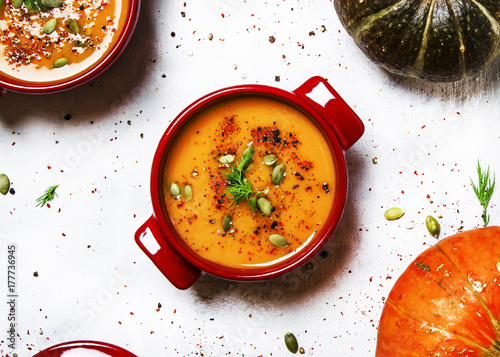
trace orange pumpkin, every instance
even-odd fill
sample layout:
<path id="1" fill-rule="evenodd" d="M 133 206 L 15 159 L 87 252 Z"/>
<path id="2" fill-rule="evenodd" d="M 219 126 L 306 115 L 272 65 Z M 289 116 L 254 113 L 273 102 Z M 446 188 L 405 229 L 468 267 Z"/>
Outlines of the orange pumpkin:
<path id="1" fill-rule="evenodd" d="M 444 239 L 418 256 L 397 281 L 389 294 L 382 313 L 378 331 L 376 357 L 392 356 L 469 357 L 476 356 L 493 357 L 500 356 L 500 227 L 486 227 L 463 232 Z"/>

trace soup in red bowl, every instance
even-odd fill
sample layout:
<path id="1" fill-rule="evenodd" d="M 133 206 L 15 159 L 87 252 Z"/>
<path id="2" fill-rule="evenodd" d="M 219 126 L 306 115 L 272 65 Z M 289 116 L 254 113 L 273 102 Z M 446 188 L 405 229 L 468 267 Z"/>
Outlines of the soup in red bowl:
<path id="1" fill-rule="evenodd" d="M 229 280 L 249 281 L 269 279 L 285 273 L 305 263 L 315 255 L 332 235 L 342 215 L 347 195 L 347 173 L 344 152 L 359 139 L 364 130 L 363 124 L 325 79 L 314 76 L 293 92 L 262 85 L 247 85 L 228 88 L 209 94 L 190 105 L 172 122 L 161 139 L 153 161 L 151 180 L 151 190 L 154 214 L 136 233 L 136 242 L 174 285 L 180 289 L 190 287 L 204 272 Z"/>
<path id="2" fill-rule="evenodd" d="M 13 91 L 34 94 L 52 93 L 70 89 L 83 84 L 94 78 L 110 66 L 118 57 L 126 46 L 135 28 L 139 12 L 139 0 L 84 0 L 80 1 L 68 0 L 41 0 L 37 1 L 15 0 L 4 0 L 0 12 L 0 86 L 2 92 Z"/>

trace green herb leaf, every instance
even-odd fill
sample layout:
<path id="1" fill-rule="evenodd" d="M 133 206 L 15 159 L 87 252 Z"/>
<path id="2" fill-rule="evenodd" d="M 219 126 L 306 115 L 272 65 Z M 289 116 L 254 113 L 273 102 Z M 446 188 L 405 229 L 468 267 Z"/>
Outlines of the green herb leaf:
<path id="1" fill-rule="evenodd" d="M 495 177 L 493 174 L 493 179 L 490 179 L 490 170 L 489 165 L 485 172 L 481 168 L 479 160 L 477 164 L 478 180 L 478 185 L 476 186 L 471 178 L 471 184 L 476 195 L 479 201 L 483 207 L 483 212 L 482 216 L 485 227 L 489 224 L 490 217 L 487 212 L 488 206 L 490 200 L 494 189 L 495 183 Z"/>
<path id="2" fill-rule="evenodd" d="M 231 206 L 236 205 L 243 201 L 247 202 L 253 212 L 257 209 L 257 201 L 258 195 L 262 193 L 262 191 L 253 190 L 249 182 L 244 177 L 244 171 L 252 160 L 255 152 L 253 145 L 250 145 L 237 165 L 230 164 L 228 170 L 222 170 L 225 176 L 228 186 L 226 190 L 231 196 Z"/>
<path id="3" fill-rule="evenodd" d="M 39 207 L 43 207 L 47 202 L 52 201 L 55 196 L 58 196 L 56 192 L 55 193 L 56 188 L 60 185 L 55 185 L 46 189 L 43 195 L 39 197 L 36 201 L 37 203 L 36 207 L 41 206 Z"/>

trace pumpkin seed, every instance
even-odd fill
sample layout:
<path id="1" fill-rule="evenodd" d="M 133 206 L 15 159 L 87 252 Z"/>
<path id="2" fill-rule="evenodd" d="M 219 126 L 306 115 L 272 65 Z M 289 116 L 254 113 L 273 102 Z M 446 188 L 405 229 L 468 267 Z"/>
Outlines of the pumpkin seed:
<path id="1" fill-rule="evenodd" d="M 234 161 L 235 157 L 233 155 L 227 154 L 229 155 L 225 155 L 219 158 L 219 162 L 220 162 L 224 164 L 228 164 Z"/>
<path id="2" fill-rule="evenodd" d="M 430 234 L 436 238 L 438 238 L 440 231 L 440 226 L 437 220 L 432 216 L 428 215 L 426 218 L 426 227 Z"/>
<path id="3" fill-rule="evenodd" d="M 268 154 L 263 157 L 263 161 L 265 165 L 271 166 L 275 164 L 277 160 L 277 156 L 273 154 Z"/>
<path id="4" fill-rule="evenodd" d="M 263 197 L 261 197 L 257 200 L 257 204 L 259 208 L 259 209 L 263 215 L 268 216 L 272 213 L 272 207 L 273 209 L 271 202 L 267 199 Z"/>
<path id="5" fill-rule="evenodd" d="M 272 183 L 277 186 L 278 185 L 283 181 L 284 177 L 286 174 L 286 168 L 284 164 L 280 164 L 280 165 L 275 166 L 272 173 L 271 178 Z"/>
<path id="6" fill-rule="evenodd" d="M 22 4 L 23 6 L 24 0 L 13 0 L 12 3 L 13 8 L 17 9 L 21 8 Z"/>
<path id="7" fill-rule="evenodd" d="M 60 7 L 64 4 L 64 0 L 42 0 L 42 4 L 49 8 L 53 8 Z"/>
<path id="8" fill-rule="evenodd" d="M 242 156 L 246 156 L 250 150 L 250 147 L 249 146 L 243 151 Z"/>
<path id="9" fill-rule="evenodd" d="M 171 193 L 174 197 L 178 197 L 181 193 L 181 191 L 179 187 L 176 183 L 172 183 L 170 187 L 170 191 Z"/>
<path id="10" fill-rule="evenodd" d="M 295 354 L 298 350 L 298 343 L 296 338 L 292 333 L 288 332 L 285 334 L 284 341 L 285 339 L 285 344 L 287 348 L 290 352 Z"/>
<path id="11" fill-rule="evenodd" d="M 188 185 L 187 184 L 184 188 L 184 195 L 186 200 L 191 200 L 193 196 L 192 188 Z"/>
<path id="12" fill-rule="evenodd" d="M 229 231 L 232 224 L 232 218 L 230 214 L 226 214 L 223 219 L 222 224 L 222 226 L 225 232 L 227 233 Z"/>
<path id="13" fill-rule="evenodd" d="M 398 207 L 394 207 L 389 209 L 384 213 L 384 217 L 388 220 L 394 220 L 398 219 L 404 215 L 404 210 Z"/>
<path id="14" fill-rule="evenodd" d="M 10 181 L 6 174 L 0 174 L 0 193 L 4 195 L 6 195 L 9 190 L 10 186 Z"/>
<path id="15" fill-rule="evenodd" d="M 70 61 L 66 58 L 62 57 L 55 60 L 53 64 L 53 68 L 60 68 L 68 64 L 69 62 Z"/>
<path id="16" fill-rule="evenodd" d="M 75 33 L 79 33 L 80 32 L 80 28 L 78 24 L 75 20 L 71 19 L 70 19 L 66 25 L 69 29 Z"/>
<path id="17" fill-rule="evenodd" d="M 269 241 L 274 245 L 280 247 L 285 247 L 289 245 L 290 244 L 287 240 L 286 238 L 281 235 L 277 234 L 271 234 L 269 237 Z"/>
<path id="18" fill-rule="evenodd" d="M 45 23 L 42 28 L 43 33 L 47 35 L 51 34 L 56 28 L 57 24 L 57 20 L 53 18 L 52 18 L 45 22 Z"/>

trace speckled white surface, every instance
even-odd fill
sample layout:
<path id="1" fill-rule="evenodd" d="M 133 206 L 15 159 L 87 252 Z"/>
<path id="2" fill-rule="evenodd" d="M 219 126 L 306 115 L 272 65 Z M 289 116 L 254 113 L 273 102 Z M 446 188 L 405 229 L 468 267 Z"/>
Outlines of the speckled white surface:
<path id="1" fill-rule="evenodd" d="M 263 1 L 259 0 L 171 1 L 143 0 L 138 26 L 129 47 L 115 65 L 92 83 L 65 93 L 35 97 L 10 92 L 0 99 L 0 171 L 10 177 L 15 193 L 0 197 L 0 291 L 6 300 L 7 245 L 17 244 L 17 288 L 16 324 L 18 356 L 28 356 L 60 342 L 86 339 L 103 341 L 123 347 L 140 357 L 175 356 L 288 356 L 282 336 L 290 330 L 308 355 L 370 356 L 375 354 L 377 326 L 384 301 L 396 279 L 418 254 L 437 241 L 426 232 L 425 218 L 429 213 L 440 219 L 443 238 L 461 230 L 482 226 L 481 209 L 468 182 L 475 174 L 477 160 L 500 173 L 500 83 L 498 62 L 476 78 L 449 84 L 434 84 L 393 76 L 368 61 L 340 25 L 331 1 Z M 204 94 L 231 85 L 259 82 L 292 91 L 314 74 L 326 77 L 365 123 L 365 134 L 346 154 L 350 179 L 348 202 L 342 222 L 325 248 L 328 257 L 315 257 L 312 270 L 299 269 L 288 276 L 264 283 L 234 283 L 204 275 L 189 291 L 175 290 L 132 240 L 136 230 L 152 213 L 149 186 L 151 162 L 159 140 L 171 120 L 186 106 Z M 35 199 L 52 184 L 61 184 L 49 208 L 35 208 Z M 0 355 L 13 352 L 7 345 L 7 304 L 0 313 Z M 389 222 L 382 215 L 391 206 L 400 206 L 407 212 L 399 221 Z M 491 197 L 491 224 L 500 223 L 499 190 Z"/>

